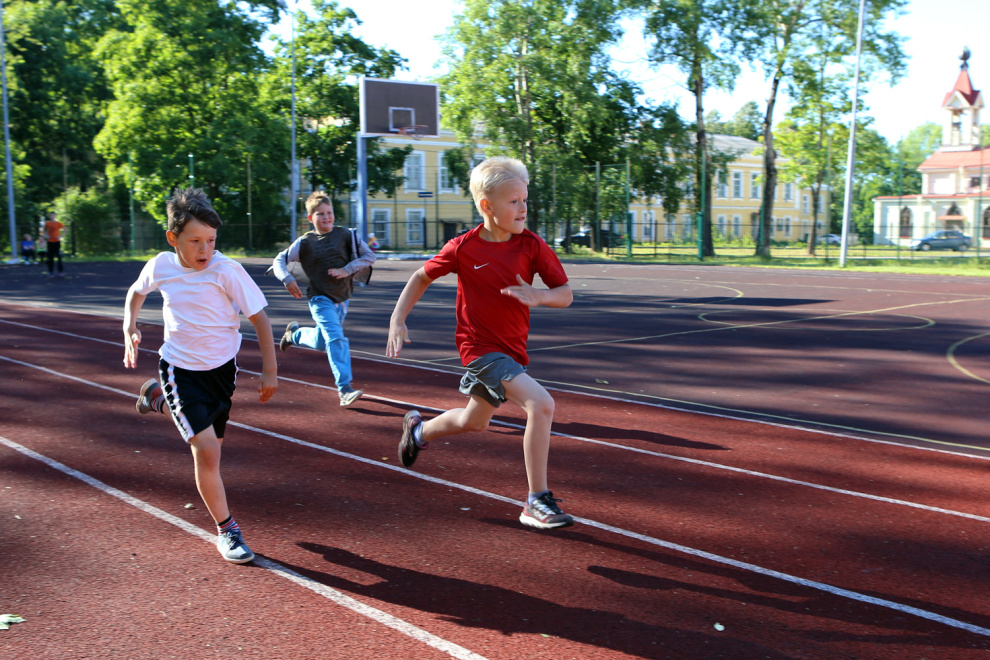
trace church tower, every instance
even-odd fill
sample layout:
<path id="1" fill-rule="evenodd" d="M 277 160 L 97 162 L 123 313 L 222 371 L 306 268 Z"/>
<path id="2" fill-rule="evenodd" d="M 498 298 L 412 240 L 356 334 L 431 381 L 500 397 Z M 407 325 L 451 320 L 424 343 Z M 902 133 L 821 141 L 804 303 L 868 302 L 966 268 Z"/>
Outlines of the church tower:
<path id="1" fill-rule="evenodd" d="M 953 88 L 944 98 L 942 108 L 947 111 L 944 119 L 942 144 L 939 151 L 970 151 L 978 148 L 980 144 L 980 111 L 983 107 L 983 100 L 980 90 L 974 90 L 968 71 L 969 48 L 965 48 L 960 58 L 962 62 L 959 75 Z"/>

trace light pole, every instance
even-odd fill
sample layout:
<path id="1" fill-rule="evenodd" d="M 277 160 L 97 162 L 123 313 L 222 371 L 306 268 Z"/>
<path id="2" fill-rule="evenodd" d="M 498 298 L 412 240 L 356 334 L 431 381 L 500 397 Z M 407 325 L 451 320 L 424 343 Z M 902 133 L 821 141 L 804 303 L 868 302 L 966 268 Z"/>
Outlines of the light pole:
<path id="1" fill-rule="evenodd" d="M 852 204 L 852 192 L 853 174 L 855 163 L 856 139 L 856 129 L 858 102 L 858 96 L 860 72 L 860 63 L 862 48 L 862 37 L 865 8 L 865 0 L 861 0 L 859 9 L 853 98 L 852 99 L 852 112 L 847 160 L 847 165 L 840 250 L 840 267 L 844 267 L 847 255 Z"/>
<path id="2" fill-rule="evenodd" d="M 0 79 L 2 79 L 2 97 L 5 151 L 6 176 L 7 180 L 7 193 L 11 256 L 7 263 L 17 263 L 17 237 L 14 197 L 13 169 L 10 145 L 8 100 L 5 55 L 5 44 L 3 20 L 4 8 L 0 0 Z"/>
<path id="3" fill-rule="evenodd" d="M 296 12 L 298 3 L 294 3 L 294 8 L 292 12 L 291 53 L 291 147 L 290 152 L 291 172 L 290 191 L 291 213 L 290 242 L 294 242 L 297 234 L 297 206 L 298 164 L 296 158 L 296 66 L 295 43 Z"/>
<path id="4" fill-rule="evenodd" d="M 194 164 L 194 155 L 191 153 L 188 154 L 189 164 L 189 171 L 188 175 L 189 181 L 189 187 L 194 189 L 195 185 Z"/>

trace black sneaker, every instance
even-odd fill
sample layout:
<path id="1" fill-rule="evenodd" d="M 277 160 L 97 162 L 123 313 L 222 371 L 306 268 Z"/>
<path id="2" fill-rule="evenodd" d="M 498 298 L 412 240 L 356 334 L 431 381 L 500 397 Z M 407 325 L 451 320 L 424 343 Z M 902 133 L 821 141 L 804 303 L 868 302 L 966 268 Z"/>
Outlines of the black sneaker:
<path id="1" fill-rule="evenodd" d="M 420 450 L 427 448 L 428 443 L 421 447 L 416 442 L 414 436 L 414 429 L 423 422 L 421 414 L 415 410 L 411 410 L 405 414 L 403 421 L 403 431 L 398 450 L 398 455 L 401 462 L 404 467 L 409 468 L 415 461 Z"/>
<path id="2" fill-rule="evenodd" d="M 153 405 L 154 401 L 162 394 L 162 389 L 156 379 L 151 379 L 144 383 L 140 389 L 138 398 L 135 404 L 136 411 L 142 414 L 146 414 L 154 410 Z"/>
<path id="3" fill-rule="evenodd" d="M 299 322 L 290 322 L 287 326 L 280 340 L 279 347 L 282 352 L 287 351 L 292 344 L 292 334 L 299 329 Z"/>
<path id="4" fill-rule="evenodd" d="M 544 529 L 566 527 L 574 524 L 573 517 L 563 512 L 556 503 L 562 500 L 554 498 L 552 492 L 548 491 L 537 499 L 531 504 L 526 505 L 519 517 L 520 522 L 528 526 Z"/>
<path id="5" fill-rule="evenodd" d="M 363 390 L 358 389 L 354 389 L 349 386 L 337 390 L 338 392 L 340 402 L 340 406 L 348 406 L 356 401 L 363 395 Z"/>
<path id="6" fill-rule="evenodd" d="M 223 532 L 219 533 L 218 538 L 217 547 L 223 557 L 228 561 L 234 563 L 241 564 L 249 562 L 254 559 L 255 555 L 244 542 L 240 530 Z"/>

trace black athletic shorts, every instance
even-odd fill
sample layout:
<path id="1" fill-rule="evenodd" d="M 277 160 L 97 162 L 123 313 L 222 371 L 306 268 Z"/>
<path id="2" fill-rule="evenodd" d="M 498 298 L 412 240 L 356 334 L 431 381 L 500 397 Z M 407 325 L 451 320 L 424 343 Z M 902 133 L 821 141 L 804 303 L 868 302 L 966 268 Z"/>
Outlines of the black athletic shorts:
<path id="1" fill-rule="evenodd" d="M 171 365 L 160 358 L 159 369 L 163 389 L 173 420 L 186 442 L 212 425 L 218 438 L 223 438 L 231 407 L 231 399 L 234 392 L 237 369 L 235 358 L 217 368 L 206 371 L 194 371 Z"/>

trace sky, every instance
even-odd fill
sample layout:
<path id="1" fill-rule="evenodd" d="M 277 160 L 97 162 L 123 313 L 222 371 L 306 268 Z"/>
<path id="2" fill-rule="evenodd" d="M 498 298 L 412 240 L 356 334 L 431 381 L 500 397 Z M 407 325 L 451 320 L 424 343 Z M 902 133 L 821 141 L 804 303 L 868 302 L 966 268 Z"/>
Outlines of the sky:
<path id="1" fill-rule="evenodd" d="M 945 94 L 951 90 L 959 73 L 960 55 L 965 45 L 971 49 L 970 74 L 975 89 L 987 89 L 985 97 L 990 99 L 990 0 L 910 0 L 901 15 L 888 19 L 885 28 L 907 38 L 902 46 L 908 58 L 906 74 L 892 87 L 889 78 L 874 82 L 861 98 L 868 107 L 864 114 L 874 119 L 873 127 L 892 144 L 926 122 L 942 123 L 941 104 Z M 463 6 L 460 0 L 431 0 L 412 5 L 406 0 L 338 0 L 340 5 L 353 7 L 362 23 L 355 33 L 372 46 L 391 48 L 408 60 L 407 69 L 394 77 L 401 80 L 424 81 L 444 73 L 438 68 L 442 48 L 436 37 L 444 33 Z M 674 69 L 654 70 L 645 61 L 646 45 L 638 31 L 632 30 L 612 54 L 617 69 L 624 70 L 644 89 L 645 96 L 656 102 L 675 102 L 685 119 L 694 119 L 694 100 Z M 755 101 L 763 110 L 770 85 L 760 70 L 744 70 L 733 92 L 709 91 L 705 96 L 705 110 L 716 110 L 725 118 L 730 118 L 746 101 Z M 787 98 L 779 96 L 773 121 L 779 122 L 787 108 Z M 297 0 L 299 11 L 307 11 L 310 5 L 307 0 Z M 283 20 L 277 32 L 288 34 L 287 20 Z M 289 0 L 290 8 L 296 6 L 294 0 Z"/>

